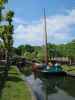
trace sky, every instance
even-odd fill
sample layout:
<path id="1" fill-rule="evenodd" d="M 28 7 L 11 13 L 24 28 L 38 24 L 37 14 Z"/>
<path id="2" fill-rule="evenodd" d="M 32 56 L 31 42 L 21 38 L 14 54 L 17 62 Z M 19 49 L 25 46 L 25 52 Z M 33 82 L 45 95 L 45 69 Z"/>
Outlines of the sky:
<path id="1" fill-rule="evenodd" d="M 48 42 L 48 43 L 52 43 L 59 44 L 70 42 L 71 40 L 75 39 L 75 0 L 8 0 L 8 4 L 5 6 L 9 9 L 14 11 L 15 13 L 15 15 L 13 19 L 14 27 L 14 36 L 13 34 L 14 42 L 14 46 L 16 47 L 20 45 L 26 44 L 35 45 L 40 45 L 44 44 L 44 17 L 43 10 L 45 7 L 46 15 L 47 30 Z"/>

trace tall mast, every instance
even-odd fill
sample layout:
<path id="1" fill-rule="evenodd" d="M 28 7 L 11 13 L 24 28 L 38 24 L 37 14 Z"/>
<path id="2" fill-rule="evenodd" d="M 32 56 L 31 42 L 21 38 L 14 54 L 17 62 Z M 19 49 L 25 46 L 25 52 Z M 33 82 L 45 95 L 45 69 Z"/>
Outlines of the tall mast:
<path id="1" fill-rule="evenodd" d="M 45 35 L 45 63 L 48 64 L 48 54 L 47 41 L 47 30 L 46 19 L 45 8 L 44 9 L 44 23 Z"/>

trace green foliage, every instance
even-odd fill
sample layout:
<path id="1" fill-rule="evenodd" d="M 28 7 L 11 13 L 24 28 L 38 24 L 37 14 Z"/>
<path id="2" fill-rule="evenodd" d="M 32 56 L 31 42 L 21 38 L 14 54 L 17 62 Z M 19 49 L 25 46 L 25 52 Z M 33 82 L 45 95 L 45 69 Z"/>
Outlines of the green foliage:
<path id="1" fill-rule="evenodd" d="M 75 41 L 73 41 L 67 44 L 66 45 L 66 55 L 71 58 L 75 58 Z"/>
<path id="2" fill-rule="evenodd" d="M 7 2 L 9 1 L 7 0 L 0 0 L 0 7 L 1 7 Z"/>
<path id="3" fill-rule="evenodd" d="M 44 54 L 42 49 L 39 51 L 38 52 L 36 56 L 37 60 L 40 61 L 44 60 Z"/>
<path id="4" fill-rule="evenodd" d="M 5 52 L 6 55 L 6 59 L 7 57 L 8 56 L 10 55 L 12 50 L 11 51 L 13 44 L 13 39 L 12 34 L 13 36 L 13 30 L 12 19 L 14 16 L 14 12 L 10 10 L 6 13 L 6 14 L 4 18 L 6 18 L 4 20 L 9 23 L 5 25 L 0 25 L 0 39 L 1 37 L 5 50 L 6 48 L 6 54 Z M 0 0 L 0 18 L 4 15 L 2 15 L 2 11 L 1 6 L 2 8 L 7 1 L 8 0 Z M 2 23 L 2 19 L 0 19 L 0 20 Z M 8 54 L 8 53 L 9 53 L 10 54 Z"/>
<path id="5" fill-rule="evenodd" d="M 11 25 L 2 25 L 4 26 L 0 26 L 0 36 L 3 41 L 3 42 L 5 46 L 5 48 L 10 48 L 11 47 L 13 43 L 12 36 L 13 30 L 13 26 Z"/>
<path id="6" fill-rule="evenodd" d="M 4 8 L 4 4 L 8 2 L 8 0 L 0 0 L 0 23 L 2 19 L 2 11 Z"/>
<path id="7" fill-rule="evenodd" d="M 14 12 L 10 10 L 9 10 L 6 15 L 6 21 L 10 22 L 9 23 L 9 25 L 11 25 L 12 19 L 14 15 Z M 12 27 L 11 26 L 11 28 L 12 28 Z"/>
<path id="8" fill-rule="evenodd" d="M 27 55 L 25 54 L 26 52 L 29 53 L 33 53 L 34 51 L 34 47 L 29 45 L 25 45 L 24 47 L 24 45 L 20 45 L 16 50 L 18 55 L 23 56 Z"/>
<path id="9" fill-rule="evenodd" d="M 4 54 L 5 52 L 5 58 L 7 61 L 8 62 L 10 57 L 12 56 L 12 52 L 13 42 L 13 36 L 12 36 L 14 32 L 13 33 L 14 30 L 12 22 L 12 20 L 14 16 L 14 12 L 10 10 L 6 13 L 4 14 L 6 15 L 3 15 L 2 10 L 5 10 L 5 3 L 9 2 L 7 1 L 9 0 L 0 0 L 0 39 L 1 39 L 3 43 L 2 43 L 4 47 L 5 51 Z M 3 25 L 5 24 L 2 24 L 4 19 L 4 22 L 5 20 L 7 24 Z M 2 20 L 2 18 L 3 18 L 3 19 Z"/>
<path id="10" fill-rule="evenodd" d="M 75 59 L 75 41 L 73 40 L 72 42 L 65 44 L 58 45 L 52 44 L 48 44 L 48 56 L 49 58 L 54 57 L 69 57 L 71 59 Z M 37 59 L 35 60 L 40 61 L 44 60 L 44 54 L 45 56 L 44 52 L 45 54 L 44 49 L 44 47 L 37 46 L 25 45 L 24 46 L 22 45 L 17 48 L 16 49 L 16 50 L 21 57 L 22 55 L 26 58 L 32 60 L 33 59 Z"/>
<path id="11" fill-rule="evenodd" d="M 25 50 L 28 52 L 32 53 L 34 50 L 34 48 L 33 47 L 29 45 L 25 45 Z"/>
<path id="12" fill-rule="evenodd" d="M 35 58 L 35 55 L 33 51 L 33 53 L 27 52 L 25 52 L 24 55 L 24 57 L 28 59 L 29 60 L 31 60 Z"/>
<path id="13" fill-rule="evenodd" d="M 48 52 L 49 58 L 56 56 L 56 45 L 52 44 L 48 44 Z"/>

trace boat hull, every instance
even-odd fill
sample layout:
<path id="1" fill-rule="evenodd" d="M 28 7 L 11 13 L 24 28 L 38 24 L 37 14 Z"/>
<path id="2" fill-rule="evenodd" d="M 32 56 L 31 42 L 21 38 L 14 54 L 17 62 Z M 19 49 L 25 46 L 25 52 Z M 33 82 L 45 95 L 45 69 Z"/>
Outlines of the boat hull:
<path id="1" fill-rule="evenodd" d="M 62 71 L 58 72 L 54 72 L 42 71 L 38 71 L 39 74 L 45 76 L 50 76 L 48 77 L 53 76 L 66 76 L 66 72 Z"/>

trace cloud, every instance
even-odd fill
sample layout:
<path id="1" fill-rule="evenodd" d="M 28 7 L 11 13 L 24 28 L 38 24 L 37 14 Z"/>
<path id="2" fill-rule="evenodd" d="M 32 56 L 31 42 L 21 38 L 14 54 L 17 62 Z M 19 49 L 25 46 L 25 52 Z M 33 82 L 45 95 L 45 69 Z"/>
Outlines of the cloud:
<path id="1" fill-rule="evenodd" d="M 60 43 L 64 43 L 72 39 L 74 39 L 74 34 L 73 36 L 71 35 L 75 33 L 72 32 L 72 24 L 74 27 L 75 23 L 75 9 L 73 9 L 67 12 L 69 13 L 66 15 L 59 15 L 51 16 L 47 16 L 46 20 L 47 24 L 48 41 L 48 42 L 60 44 Z M 29 24 L 29 23 L 25 25 L 25 23 L 27 22 L 16 19 L 16 22 L 18 22 L 18 24 L 14 32 L 15 32 L 14 37 L 15 42 L 17 43 L 16 45 L 22 44 L 26 44 L 41 45 L 43 43 L 44 33 L 44 20 L 43 18 L 39 18 L 41 19 L 37 21 L 33 21 L 33 23 Z M 16 42 L 19 41 L 18 43 Z"/>
<path id="2" fill-rule="evenodd" d="M 28 23 L 26 22 L 22 19 L 17 17 L 14 17 L 13 20 L 14 24 L 18 24 L 16 25 L 21 24 L 26 25 Z"/>

